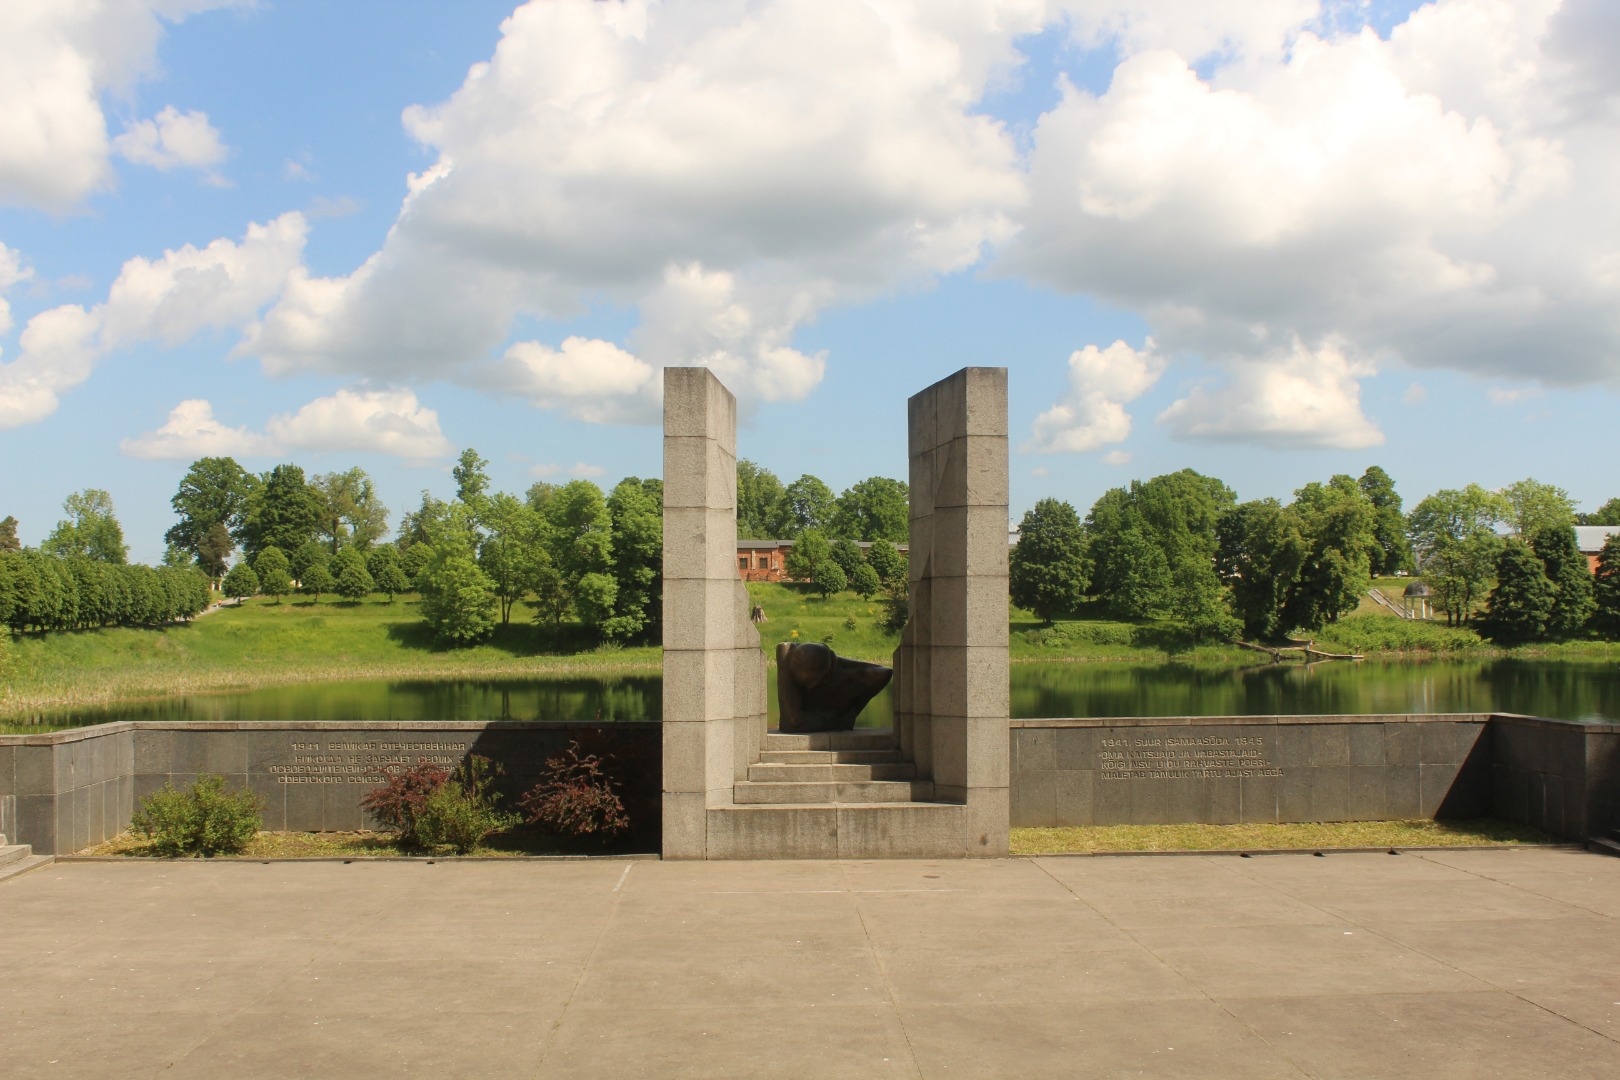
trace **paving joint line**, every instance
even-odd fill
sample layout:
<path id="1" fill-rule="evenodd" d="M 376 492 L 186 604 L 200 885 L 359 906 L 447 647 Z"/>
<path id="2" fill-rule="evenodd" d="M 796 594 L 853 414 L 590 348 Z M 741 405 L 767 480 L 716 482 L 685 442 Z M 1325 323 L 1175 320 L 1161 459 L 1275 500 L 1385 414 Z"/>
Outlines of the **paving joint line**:
<path id="1" fill-rule="evenodd" d="M 609 893 L 610 900 L 607 913 L 569 992 L 540 1043 L 533 1076 L 538 1079 L 546 1076 L 545 1063 L 555 1046 L 557 1035 L 573 1003 L 599 952 L 610 928 L 616 919 L 623 895 L 622 888 L 636 863 L 630 861 Z"/>
<path id="2" fill-rule="evenodd" d="M 910 1068 L 910 1075 L 917 1080 L 922 1080 L 923 1074 L 917 1057 L 916 1048 L 902 1011 L 894 997 L 888 971 L 877 948 L 864 913 L 856 899 L 859 895 L 878 892 L 882 890 L 857 890 L 850 886 L 848 861 L 840 860 L 838 866 L 846 886 L 844 892 L 849 895 L 882 987 L 883 998 L 903 1038 Z M 812 890 L 818 892 L 835 890 Z"/>

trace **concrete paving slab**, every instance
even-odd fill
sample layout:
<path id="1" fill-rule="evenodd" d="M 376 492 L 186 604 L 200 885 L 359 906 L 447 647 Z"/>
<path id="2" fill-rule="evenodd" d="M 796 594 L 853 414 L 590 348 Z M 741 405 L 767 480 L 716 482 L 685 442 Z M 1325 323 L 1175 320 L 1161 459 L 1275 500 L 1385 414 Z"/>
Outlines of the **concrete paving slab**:
<path id="1" fill-rule="evenodd" d="M 1222 1000 L 1222 1005 L 1236 1018 L 1297 1064 L 1304 1074 L 1324 1080 L 1420 1076 L 1424 1080 L 1476 1080 L 1481 1077 L 1549 1077 L 1597 1080 L 1615 1075 L 1615 1043 L 1511 994 L 1492 991 L 1480 993 L 1407 995 L 1386 994 Z"/>
<path id="2" fill-rule="evenodd" d="M 0 885 L 0 1072 L 12 1077 L 347 1077 L 378 1072 L 466 1077 L 903 1077 L 996 1076 L 1591 1077 L 1620 1075 L 1620 912 L 1609 914 L 1603 898 L 1620 895 L 1620 860 L 1584 853 L 1546 851 L 1390 856 L 1019 859 L 966 862 L 578 863 L 58 863 Z"/>

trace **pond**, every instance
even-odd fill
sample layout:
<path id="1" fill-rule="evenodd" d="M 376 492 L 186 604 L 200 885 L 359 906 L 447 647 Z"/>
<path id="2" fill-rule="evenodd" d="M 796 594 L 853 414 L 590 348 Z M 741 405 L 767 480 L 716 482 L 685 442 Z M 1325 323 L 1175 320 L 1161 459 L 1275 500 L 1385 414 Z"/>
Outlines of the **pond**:
<path id="1" fill-rule="evenodd" d="M 1498 659 L 1478 661 L 1381 662 L 1263 665 L 1244 668 L 1102 663 L 1023 663 L 1011 666 L 1011 711 L 1014 718 L 1488 712 L 1513 712 L 1572 720 L 1620 720 L 1620 663 L 1609 661 L 1532 661 Z M 661 714 L 661 679 L 655 675 L 603 678 L 568 677 L 524 680 L 352 681 L 287 685 L 233 694 L 195 695 L 42 716 L 49 729 L 116 721 L 395 721 L 656 720 Z M 892 725 L 892 694 L 886 690 L 861 715 L 861 728 Z M 776 707 L 773 682 L 768 702 L 774 725 Z M 37 731 L 43 727 L 12 725 L 0 730 Z"/>

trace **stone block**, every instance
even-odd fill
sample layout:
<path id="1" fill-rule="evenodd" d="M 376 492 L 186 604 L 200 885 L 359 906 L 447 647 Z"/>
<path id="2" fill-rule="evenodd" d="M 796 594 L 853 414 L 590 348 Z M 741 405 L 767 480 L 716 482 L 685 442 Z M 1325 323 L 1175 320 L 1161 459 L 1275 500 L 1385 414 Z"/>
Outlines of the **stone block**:
<path id="1" fill-rule="evenodd" d="M 933 552 L 935 529 L 933 516 L 915 517 L 909 522 L 909 551 L 907 562 L 908 583 L 914 590 L 919 582 L 926 581 L 934 573 L 935 562 Z"/>
<path id="2" fill-rule="evenodd" d="M 360 792 L 369 788 L 364 786 L 337 783 L 319 785 L 323 798 L 323 829 L 327 831 L 349 831 L 361 829 L 365 824 L 365 816 L 359 805 Z"/>
<path id="3" fill-rule="evenodd" d="M 997 644 L 985 639 L 984 627 L 1006 622 L 1009 599 L 1009 582 L 1006 576 L 983 575 L 974 577 L 936 577 L 931 581 L 932 617 L 930 639 L 934 646 L 957 646 Z"/>
<path id="4" fill-rule="evenodd" d="M 1209 821 L 1210 786 L 1219 782 L 1200 777 L 1182 777 L 1158 782 L 1165 788 L 1166 814 L 1171 823 L 1203 823 Z"/>
<path id="5" fill-rule="evenodd" d="M 173 770 L 172 731 L 165 729 L 150 728 L 145 725 L 138 725 L 133 733 L 134 747 L 134 772 L 138 774 L 165 774 Z"/>
<path id="6" fill-rule="evenodd" d="M 929 518 L 934 512 L 937 505 L 936 478 L 936 458 L 942 451 L 933 448 L 919 449 L 914 447 L 909 455 L 908 466 L 908 519 L 913 522 Z"/>
<path id="7" fill-rule="evenodd" d="M 665 649 L 734 649 L 737 644 L 737 630 L 735 597 L 730 589 L 722 589 L 709 579 L 686 578 L 682 579 L 666 579 L 663 584 L 663 640 Z"/>
<path id="8" fill-rule="evenodd" d="M 1281 794 L 1283 782 L 1281 777 L 1245 777 L 1240 779 L 1240 823 L 1278 822 L 1282 820 Z"/>
<path id="9" fill-rule="evenodd" d="M 279 785 L 283 793 L 281 800 L 286 829 L 293 831 L 327 831 L 330 827 L 327 823 L 325 812 L 326 804 L 324 785 L 304 782 L 305 778 L 290 777 L 291 782 Z M 367 821 L 367 826 L 376 826 L 377 822 Z"/>
<path id="10" fill-rule="evenodd" d="M 1057 728 L 1052 731 L 1055 742 L 1056 768 L 1060 770 L 1093 770 L 1097 768 L 1099 741 L 1103 739 L 1118 739 L 1124 734 L 1118 729 L 1074 728 Z"/>
<path id="11" fill-rule="evenodd" d="M 735 718 L 709 719 L 704 724 L 704 780 L 702 788 L 706 793 L 708 806 L 731 802 L 731 790 L 737 779 L 735 746 L 737 739 Z"/>
<path id="12" fill-rule="evenodd" d="M 967 369 L 961 369 L 931 386 L 933 403 L 935 432 L 935 445 L 943 445 L 967 434 Z"/>
<path id="13" fill-rule="evenodd" d="M 971 367 L 964 370 L 963 389 L 966 415 L 961 433 L 970 436 L 1006 436 L 1008 432 L 1007 384 L 1007 369 L 1000 367 Z"/>
<path id="14" fill-rule="evenodd" d="M 1386 808 L 1384 769 L 1380 766 L 1353 766 L 1347 770 L 1348 782 L 1346 797 L 1346 820 L 1386 820 L 1390 818 Z"/>
<path id="15" fill-rule="evenodd" d="M 964 718 L 940 716 L 936 713 L 930 716 L 931 776 L 937 785 L 947 785 L 965 788 L 967 784 L 968 754 L 968 734 Z"/>
<path id="16" fill-rule="evenodd" d="M 1426 763 L 1420 766 L 1420 803 L 1418 817 L 1431 818 L 1435 817 L 1445 802 L 1459 771 L 1456 764 L 1430 764 Z"/>
<path id="17" fill-rule="evenodd" d="M 707 789 L 708 725 L 705 721 L 675 721 L 665 720 L 662 725 L 663 791 L 668 792 L 701 793 Z"/>
<path id="18" fill-rule="evenodd" d="M 1056 824 L 1055 804 L 1056 772 L 1049 770 L 1042 771 L 1028 770 L 1018 772 L 1016 782 L 1009 787 L 1010 823 L 1017 827 L 1050 827 Z"/>
<path id="19" fill-rule="evenodd" d="M 1003 857 L 1007 855 L 1010 823 L 1008 794 L 1005 788 L 971 788 L 967 795 L 965 811 L 965 854 L 969 857 Z"/>
<path id="20" fill-rule="evenodd" d="M 975 576 L 1006 577 L 1008 573 L 1008 520 L 1005 506 L 974 506 L 970 507 L 944 507 L 936 510 L 930 519 L 933 574 L 937 577 Z M 999 628 L 987 626 L 983 629 L 994 638 L 1005 640 L 1007 633 L 1006 620 L 1001 620 Z"/>
<path id="21" fill-rule="evenodd" d="M 1206 784 L 1206 821 L 1211 824 L 1234 824 L 1242 822 L 1241 778 L 1222 777 L 1207 779 Z"/>
<path id="22" fill-rule="evenodd" d="M 1418 722 L 1393 722 L 1381 724 L 1384 734 L 1384 763 L 1389 766 L 1415 766 L 1419 764 L 1419 736 L 1422 724 Z"/>
<path id="23" fill-rule="evenodd" d="M 919 804 L 915 805 L 841 806 L 836 809 L 837 857 L 844 859 L 959 858 L 963 855 L 966 807 Z"/>
<path id="24" fill-rule="evenodd" d="M 1125 782 L 1130 790 L 1130 822 L 1138 824 L 1175 824 L 1170 808 L 1170 782 L 1160 779 L 1135 777 Z"/>
<path id="25" fill-rule="evenodd" d="M 838 807 L 816 806 L 729 807 L 707 810 L 708 845 L 707 857 L 713 859 L 830 859 L 838 857 Z"/>
<path id="26" fill-rule="evenodd" d="M 0 744 L 0 796 L 15 794 L 15 758 L 17 747 L 11 744 Z"/>
<path id="27" fill-rule="evenodd" d="M 1421 766 L 1414 763 L 1395 766 L 1387 766 L 1384 770 L 1384 795 L 1386 812 L 1390 820 L 1406 820 L 1424 817 L 1421 777 Z"/>
<path id="28" fill-rule="evenodd" d="M 738 581 L 734 511 L 683 507 L 666 509 L 664 517 L 663 538 L 664 576 L 666 581 L 673 579 L 702 578 L 728 583 Z"/>
<path id="29" fill-rule="evenodd" d="M 1278 726 L 1274 761 L 1277 766 L 1286 770 L 1303 769 L 1310 766 L 1313 747 L 1310 726 L 1291 724 Z"/>
<path id="30" fill-rule="evenodd" d="M 935 416 L 933 395 L 930 390 L 925 390 L 910 397 L 907 404 L 909 453 L 914 457 L 919 453 L 933 449 L 937 444 L 935 429 Z"/>
<path id="31" fill-rule="evenodd" d="M 954 439 L 940 446 L 933 458 L 934 492 L 933 504 L 936 509 L 952 507 L 1006 507 L 1008 503 L 1008 446 L 1006 437 L 967 436 Z"/>
<path id="32" fill-rule="evenodd" d="M 1356 766 L 1380 766 L 1385 763 L 1383 725 L 1374 723 L 1363 723 L 1348 726 L 1349 734 L 1349 764 Z"/>
<path id="33" fill-rule="evenodd" d="M 936 715 L 990 717 L 1005 721 L 1009 714 L 1009 678 L 1007 649 L 999 647 L 935 647 L 931 651 L 931 712 Z"/>
<path id="34" fill-rule="evenodd" d="M 702 437 L 665 437 L 664 442 L 664 507 L 669 508 L 703 508 L 736 511 L 736 463 L 734 454 L 727 453 L 715 439 Z"/>
<path id="35" fill-rule="evenodd" d="M 69 849 L 57 847 L 57 819 L 58 797 L 53 793 L 19 794 L 16 799 L 15 836 L 7 836 L 11 843 L 32 845 L 35 854 L 66 854 Z"/>
<path id="36" fill-rule="evenodd" d="M 1462 760 L 1458 753 L 1457 743 L 1452 724 L 1448 722 L 1424 723 L 1419 731 L 1419 764 L 1425 765 L 1436 764 L 1454 764 Z"/>
<path id="37" fill-rule="evenodd" d="M 57 794 L 56 747 L 52 745 L 22 745 L 16 747 L 14 762 L 14 774 L 15 792 L 19 797 L 37 795 L 52 795 Z"/>
<path id="38" fill-rule="evenodd" d="M 1351 767 L 1342 765 L 1314 768 L 1310 790 L 1311 804 L 1311 821 L 1342 821 L 1349 818 L 1349 792 Z"/>
<path id="39" fill-rule="evenodd" d="M 1277 794 L 1278 820 L 1286 822 L 1298 822 L 1314 820 L 1315 813 L 1311 790 L 1315 771 L 1307 768 L 1285 769 Z"/>
<path id="40" fill-rule="evenodd" d="M 706 844 L 707 828 L 705 798 L 703 792 L 673 792 L 665 791 L 662 800 L 662 855 L 665 860 L 706 858 Z"/>
<path id="41" fill-rule="evenodd" d="M 710 370 L 698 367 L 669 367 L 664 369 L 664 437 L 705 436 L 715 438 L 723 448 L 735 453 L 736 414 L 734 397 Z"/>
<path id="42" fill-rule="evenodd" d="M 1087 771 L 1059 771 L 1053 774 L 1053 816 L 1051 824 L 1055 826 L 1088 826 L 1094 824 L 1093 797 L 1094 773 Z"/>
<path id="43" fill-rule="evenodd" d="M 1010 748 L 1013 774 L 1020 777 L 1030 772 L 1055 770 L 1057 766 L 1056 759 L 1056 733 L 1055 729 L 1018 728 L 1009 730 Z"/>
<path id="44" fill-rule="evenodd" d="M 973 788 L 1008 788 L 1010 779 L 1009 731 L 1006 716 L 996 717 L 972 716 L 962 721 L 965 727 L 967 739 L 966 784 Z"/>
<path id="45" fill-rule="evenodd" d="M 1309 764 L 1314 767 L 1338 767 L 1347 766 L 1351 763 L 1350 744 L 1351 725 L 1336 725 L 1318 724 L 1307 727 L 1310 738 Z"/>
<path id="46" fill-rule="evenodd" d="M 1092 773 L 1093 781 L 1093 824 L 1100 825 L 1126 824 L 1133 823 L 1132 786 L 1130 780 L 1109 779 Z"/>

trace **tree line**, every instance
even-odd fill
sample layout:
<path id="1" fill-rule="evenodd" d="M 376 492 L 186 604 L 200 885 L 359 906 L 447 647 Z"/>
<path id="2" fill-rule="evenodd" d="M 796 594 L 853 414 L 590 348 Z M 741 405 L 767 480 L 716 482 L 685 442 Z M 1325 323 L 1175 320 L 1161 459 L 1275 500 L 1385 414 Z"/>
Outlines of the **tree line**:
<path id="1" fill-rule="evenodd" d="M 291 462 L 254 475 L 230 457 L 205 457 L 191 463 L 170 502 L 177 521 L 165 534 L 164 581 L 195 580 L 205 608 L 210 583 L 232 598 L 335 595 L 355 601 L 374 592 L 418 592 L 420 612 L 439 638 L 452 643 L 477 642 L 511 620 L 514 604 L 526 602 L 559 633 L 569 621 L 600 641 L 657 640 L 661 619 L 662 481 L 628 476 L 607 492 L 588 480 L 534 484 L 521 496 L 491 491 L 486 461 L 469 448 L 451 469 L 457 492 L 448 502 L 423 491 L 419 505 L 403 514 L 395 538 L 387 541 L 389 513 L 364 470 L 357 468 L 311 476 Z M 745 460 L 738 462 L 738 534 L 796 540 L 788 571 L 826 594 L 852 587 L 867 596 L 904 579 L 904 562 L 891 541 L 905 538 L 908 521 L 906 484 L 874 476 L 835 496 L 823 481 L 808 474 L 785 485 L 769 470 Z M 127 550 L 110 495 L 91 489 L 68 497 L 65 518 L 37 550 L 22 553 L 13 517 L 0 522 L 0 548 L 15 553 L 0 574 L 0 620 L 19 629 L 56 629 L 82 625 L 148 624 L 150 604 L 102 616 L 101 568 L 125 564 Z"/>
<path id="2" fill-rule="evenodd" d="M 1610 538 L 1593 576 L 1575 541 L 1574 524 L 1620 524 L 1620 498 L 1610 500 L 1594 514 L 1579 515 L 1565 490 L 1529 478 L 1493 492 L 1476 485 L 1433 493 L 1405 514 L 1391 476 L 1375 465 L 1358 478 L 1342 474 L 1299 488 L 1289 503 L 1269 498 L 1240 503 L 1226 484 L 1188 469 L 1110 490 L 1095 503 L 1083 521 L 1069 503 L 1045 498 L 1025 515 L 1010 563 L 1012 599 L 1045 621 L 1088 607 L 1126 618 L 1177 616 L 1201 637 L 1274 640 L 1294 632 L 1314 632 L 1355 610 L 1376 576 L 1416 572 L 1430 589 L 1430 599 L 1451 625 L 1473 624 L 1483 637 L 1503 643 L 1566 640 L 1591 632 L 1620 637 L 1620 539 Z"/>

